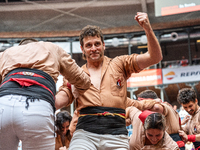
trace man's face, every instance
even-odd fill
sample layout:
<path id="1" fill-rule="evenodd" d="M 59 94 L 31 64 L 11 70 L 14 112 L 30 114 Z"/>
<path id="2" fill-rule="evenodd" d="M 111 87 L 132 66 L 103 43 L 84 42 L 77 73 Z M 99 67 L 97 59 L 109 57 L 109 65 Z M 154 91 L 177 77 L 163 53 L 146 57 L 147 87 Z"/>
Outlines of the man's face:
<path id="1" fill-rule="evenodd" d="M 181 103 L 183 104 L 181 104 L 186 111 L 191 115 L 194 115 L 197 110 L 198 104 L 197 98 L 195 102 L 191 101 L 189 103 L 185 104 Z"/>
<path id="2" fill-rule="evenodd" d="M 85 37 L 83 40 L 83 47 L 81 47 L 82 51 L 85 55 L 86 56 L 86 60 L 89 61 L 96 62 L 102 59 L 104 55 L 105 45 L 105 43 L 102 43 L 101 38 L 96 36 L 92 37 L 93 36 L 87 36 L 89 37 Z"/>

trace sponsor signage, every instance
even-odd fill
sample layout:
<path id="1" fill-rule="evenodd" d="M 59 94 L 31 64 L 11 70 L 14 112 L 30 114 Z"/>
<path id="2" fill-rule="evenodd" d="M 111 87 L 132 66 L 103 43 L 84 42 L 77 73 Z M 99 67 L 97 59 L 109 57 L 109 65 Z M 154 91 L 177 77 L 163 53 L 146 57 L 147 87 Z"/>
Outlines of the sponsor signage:
<path id="1" fill-rule="evenodd" d="M 187 67 L 172 68 L 168 68 L 162 69 L 163 80 L 163 84 L 171 84 L 176 83 L 191 82 L 200 81 L 200 67 L 198 66 L 185 66 Z"/>
<path id="2" fill-rule="evenodd" d="M 154 1 L 155 11 L 155 16 L 162 16 L 173 15 L 182 13 L 186 13 L 190 12 L 199 11 L 200 9 L 200 1 L 198 0 L 156 0 Z"/>
<path id="3" fill-rule="evenodd" d="M 150 70 L 146 70 L 139 72 L 141 73 L 133 73 L 129 79 L 127 81 L 127 87 L 133 87 L 148 86 L 152 86 L 162 84 L 162 70 L 160 69 L 148 69 Z"/>

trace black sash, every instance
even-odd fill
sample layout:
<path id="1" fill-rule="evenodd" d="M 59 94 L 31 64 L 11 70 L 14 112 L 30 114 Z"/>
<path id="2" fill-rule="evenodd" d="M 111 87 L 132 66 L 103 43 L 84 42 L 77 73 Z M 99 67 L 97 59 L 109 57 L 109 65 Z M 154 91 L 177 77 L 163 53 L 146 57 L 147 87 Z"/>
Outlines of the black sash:
<path id="1" fill-rule="evenodd" d="M 195 147 L 196 150 L 196 148 L 200 149 L 200 142 L 193 142 L 193 143 Z"/>
<path id="2" fill-rule="evenodd" d="M 28 100 L 34 101 L 36 99 L 41 99 L 46 101 L 50 103 L 55 111 L 55 102 L 56 86 L 54 81 L 50 75 L 40 70 L 35 69 L 23 68 L 18 68 L 13 70 L 8 73 L 0 86 L 0 97 L 6 95 L 11 95 L 9 94 L 18 95 L 22 95 L 27 96 L 27 109 L 29 105 Z M 29 86 L 23 86 L 18 83 L 17 80 L 31 81 L 33 84 Z"/>
<path id="3" fill-rule="evenodd" d="M 78 122 L 76 127 L 76 131 L 78 129 L 82 129 L 89 132 L 100 134 L 106 134 L 119 135 L 121 134 L 128 135 L 128 132 L 126 128 L 125 119 L 122 117 L 115 115 L 107 115 L 105 116 L 101 115 L 97 115 L 95 114 L 108 112 L 110 113 L 114 113 L 125 114 L 125 110 L 123 109 L 116 108 L 110 107 L 87 107 L 80 110 L 80 116 L 83 114 L 85 116 L 79 117 Z"/>

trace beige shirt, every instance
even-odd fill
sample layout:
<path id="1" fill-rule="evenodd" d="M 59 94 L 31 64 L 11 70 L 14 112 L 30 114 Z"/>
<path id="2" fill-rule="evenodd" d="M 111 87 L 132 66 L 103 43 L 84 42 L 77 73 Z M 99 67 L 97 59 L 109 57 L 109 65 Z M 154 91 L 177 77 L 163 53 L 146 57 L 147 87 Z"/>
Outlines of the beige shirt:
<path id="1" fill-rule="evenodd" d="M 74 132 L 75 132 L 77 123 L 78 123 L 79 113 L 79 111 L 75 110 L 71 121 L 70 124 L 69 129 L 72 136 Z"/>
<path id="2" fill-rule="evenodd" d="M 148 150 L 179 150 L 179 148 L 175 141 L 173 141 L 171 137 L 170 137 L 166 131 L 165 131 L 163 139 L 155 145 L 145 145 L 145 137 L 146 137 L 144 132 L 144 128 L 142 122 L 138 117 L 141 113 L 141 111 L 134 107 L 131 107 L 129 111 L 129 116 L 131 119 L 132 124 L 133 128 L 133 130 L 132 134 L 130 138 L 129 145 L 130 143 L 130 150 L 143 150 L 141 149 Z"/>
<path id="3" fill-rule="evenodd" d="M 63 75 L 70 83 L 75 85 L 77 88 L 82 90 L 85 89 L 89 88 L 89 87 L 91 83 L 89 76 L 78 66 L 68 53 L 66 53 L 63 49 L 56 45 L 50 42 L 44 42 L 40 41 L 42 42 L 35 42 L 24 45 L 12 47 L 4 51 L 0 56 L 0 83 L 2 82 L 5 77 L 11 70 L 22 67 L 23 68 L 32 68 L 44 71 L 45 72 L 51 76 L 55 82 L 56 83 L 58 79 L 59 74 Z"/>
<path id="4" fill-rule="evenodd" d="M 105 56 L 104 57 L 101 74 L 101 79 L 100 90 L 99 90 L 92 85 L 90 87 L 82 96 L 76 95 L 73 96 L 76 98 L 76 109 L 79 110 L 86 107 L 91 106 L 113 107 L 118 108 L 124 109 L 126 108 L 127 98 L 127 80 L 131 75 L 132 73 L 136 73 L 142 70 L 137 65 L 136 57 L 136 53 L 131 55 L 125 55 L 117 57 L 113 59 L 111 59 Z M 72 103 L 73 99 L 72 94 L 70 90 L 66 87 L 66 83 L 64 83 L 64 85 L 59 89 L 65 91 L 69 96 Z M 82 68 L 83 68 L 85 72 L 89 75 L 89 72 L 85 64 Z"/>
<path id="5" fill-rule="evenodd" d="M 164 108 L 163 113 L 164 117 L 165 115 L 166 121 L 166 131 L 169 135 L 170 134 L 178 133 L 178 130 L 182 129 L 181 128 L 179 120 L 179 116 L 178 112 L 175 111 L 170 104 L 164 103 L 160 103 L 163 107 Z"/>
<path id="6" fill-rule="evenodd" d="M 191 117 L 191 118 L 186 124 L 183 128 L 183 129 L 186 133 L 186 134 L 190 135 L 195 134 L 193 135 L 200 134 L 200 106 L 199 108 L 196 112 L 194 116 Z"/>

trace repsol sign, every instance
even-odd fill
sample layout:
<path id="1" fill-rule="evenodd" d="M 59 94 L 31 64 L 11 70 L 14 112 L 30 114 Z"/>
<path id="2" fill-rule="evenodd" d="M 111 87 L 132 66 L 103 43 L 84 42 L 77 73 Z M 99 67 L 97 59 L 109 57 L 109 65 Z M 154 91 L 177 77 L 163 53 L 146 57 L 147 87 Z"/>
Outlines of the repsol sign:
<path id="1" fill-rule="evenodd" d="M 193 71 L 191 72 L 182 72 L 180 75 L 180 77 L 184 77 L 195 76 L 199 76 L 200 75 L 200 71 Z"/>

